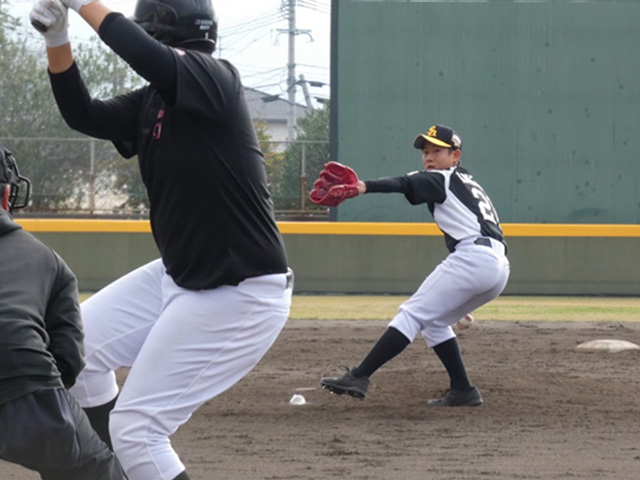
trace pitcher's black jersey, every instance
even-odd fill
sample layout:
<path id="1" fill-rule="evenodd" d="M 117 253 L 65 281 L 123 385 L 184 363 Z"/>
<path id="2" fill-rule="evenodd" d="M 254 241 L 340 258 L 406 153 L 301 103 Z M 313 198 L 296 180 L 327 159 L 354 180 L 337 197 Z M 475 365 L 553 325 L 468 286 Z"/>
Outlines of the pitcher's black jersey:
<path id="1" fill-rule="evenodd" d="M 409 173 L 407 176 L 365 181 L 367 193 L 384 192 L 396 192 L 403 193 L 409 202 L 414 205 L 426 203 L 438 227 L 443 231 L 448 249 L 453 252 L 457 243 L 466 238 L 483 236 L 490 237 L 505 243 L 504 236 L 499 223 L 498 215 L 489 197 L 483 189 L 464 168 L 459 166 L 444 170 L 427 170 Z"/>

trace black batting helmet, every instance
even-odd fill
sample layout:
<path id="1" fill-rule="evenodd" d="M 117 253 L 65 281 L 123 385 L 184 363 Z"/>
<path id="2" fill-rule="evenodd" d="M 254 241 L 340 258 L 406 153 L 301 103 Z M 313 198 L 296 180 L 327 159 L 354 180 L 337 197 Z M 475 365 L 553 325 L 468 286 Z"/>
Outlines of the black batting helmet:
<path id="1" fill-rule="evenodd" d="M 133 21 L 140 25 L 145 31 L 162 43 L 173 46 L 183 46 L 187 47 L 196 43 L 198 48 L 211 52 L 215 50 L 217 38 L 217 18 L 210 0 L 138 0 L 134 12 Z"/>
<path id="2" fill-rule="evenodd" d="M 26 207 L 29 201 L 31 186 L 30 180 L 20 175 L 16 161 L 12 153 L 8 150 L 0 142 L 0 193 L 1 206 L 5 211 L 13 212 L 13 210 Z"/>

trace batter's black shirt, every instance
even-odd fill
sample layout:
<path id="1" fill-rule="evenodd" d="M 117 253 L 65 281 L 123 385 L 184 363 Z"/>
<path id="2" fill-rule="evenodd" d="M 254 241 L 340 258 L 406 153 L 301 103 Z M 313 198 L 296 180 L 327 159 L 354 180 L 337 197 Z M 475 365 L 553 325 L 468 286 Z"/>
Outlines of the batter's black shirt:
<path id="1" fill-rule="evenodd" d="M 71 387 L 84 366 L 83 332 L 78 297 L 76 278 L 66 264 L 57 254 L 15 223 L 7 212 L 0 208 L 0 405 L 38 390 Z"/>
<path id="2" fill-rule="evenodd" d="M 169 47 L 156 41 L 137 25 L 120 14 L 112 13 L 105 18 L 99 32 L 102 40 L 149 82 L 148 86 L 105 101 L 91 99 L 75 64 L 68 71 L 50 75 L 54 95 L 65 121 L 73 128 L 88 135 L 113 141 L 120 153 L 127 158 L 137 155 L 142 176 L 150 201 L 150 217 L 153 234 L 168 273 L 178 285 L 190 289 L 207 289 L 225 285 L 236 285 L 247 277 L 286 272 L 287 261 L 282 239 L 273 214 L 273 204 L 267 186 L 264 159 L 246 103 L 239 74 L 229 62 L 198 51 Z"/>

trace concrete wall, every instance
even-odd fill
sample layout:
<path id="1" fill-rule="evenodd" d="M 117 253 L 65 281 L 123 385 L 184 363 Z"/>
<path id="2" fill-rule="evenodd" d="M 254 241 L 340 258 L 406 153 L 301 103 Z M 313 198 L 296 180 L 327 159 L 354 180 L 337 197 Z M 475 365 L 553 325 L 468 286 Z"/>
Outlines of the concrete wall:
<path id="1" fill-rule="evenodd" d="M 296 291 L 314 293 L 347 293 L 412 294 L 424 279 L 447 254 L 442 238 L 406 236 L 401 237 L 379 236 L 368 237 L 343 235 L 326 236 L 300 235 L 285 236 L 291 267 L 296 271 Z M 634 238 L 516 237 L 509 240 L 509 257 L 511 265 L 511 277 L 504 294 L 533 295 L 624 295 L 637 296 L 640 292 L 640 270 L 636 264 L 640 247 L 640 239 Z M 315 251 L 315 257 L 307 253 Z"/>
<path id="2" fill-rule="evenodd" d="M 288 252 L 290 266 L 296 271 L 296 293 L 334 293 L 411 294 L 447 253 L 443 239 L 434 224 L 366 224 L 327 222 L 285 222 L 280 224 Z M 638 295 L 640 291 L 640 269 L 637 264 L 640 247 L 640 226 L 508 225 L 503 226 L 507 234 L 512 272 L 505 294 L 532 295 Z M 97 231 L 98 226 L 75 228 L 86 231 L 50 231 L 58 226 L 42 228 L 32 221 L 25 221 L 36 236 L 60 253 L 77 275 L 81 291 L 94 291 L 159 255 L 145 222 L 132 222 L 129 231 Z"/>
<path id="3" fill-rule="evenodd" d="M 96 291 L 128 272 L 160 256 L 150 233 L 89 232 L 34 232 L 35 236 L 50 246 L 60 254 L 77 276 L 80 291 Z"/>

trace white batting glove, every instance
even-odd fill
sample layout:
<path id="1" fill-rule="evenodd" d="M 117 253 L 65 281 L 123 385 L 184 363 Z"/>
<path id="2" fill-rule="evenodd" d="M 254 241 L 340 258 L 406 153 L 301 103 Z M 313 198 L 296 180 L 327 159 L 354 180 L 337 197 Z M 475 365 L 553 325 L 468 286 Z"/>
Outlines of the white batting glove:
<path id="1" fill-rule="evenodd" d="M 69 43 L 67 8 L 60 0 L 36 0 L 29 15 L 30 22 L 43 36 L 47 47 L 56 47 L 64 44 Z"/>
<path id="2" fill-rule="evenodd" d="M 61 2 L 69 8 L 74 10 L 79 13 L 80 9 L 84 6 L 98 0 L 60 0 Z"/>

